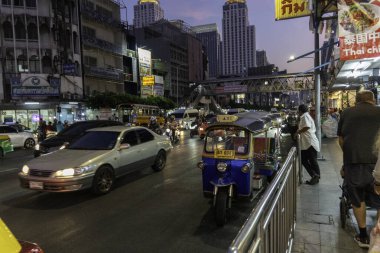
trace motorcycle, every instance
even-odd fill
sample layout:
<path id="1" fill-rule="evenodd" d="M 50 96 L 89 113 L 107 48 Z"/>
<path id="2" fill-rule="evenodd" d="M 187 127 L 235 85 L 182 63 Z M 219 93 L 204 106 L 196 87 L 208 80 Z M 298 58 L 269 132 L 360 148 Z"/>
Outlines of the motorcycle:
<path id="1" fill-rule="evenodd" d="M 171 141 L 171 142 L 173 145 L 178 143 L 179 141 L 180 132 L 177 128 L 175 131 L 175 135 L 173 136 L 172 132 L 173 132 L 170 128 L 166 128 L 166 129 L 163 135 L 167 136 Z"/>

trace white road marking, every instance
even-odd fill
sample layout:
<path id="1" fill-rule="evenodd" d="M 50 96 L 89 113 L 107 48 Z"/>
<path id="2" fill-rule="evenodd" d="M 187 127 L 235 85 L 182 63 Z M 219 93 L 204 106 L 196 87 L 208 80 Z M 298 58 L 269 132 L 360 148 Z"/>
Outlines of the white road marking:
<path id="1" fill-rule="evenodd" d="M 10 168 L 12 169 L 2 170 L 1 169 L 0 173 L 5 172 L 12 171 L 19 170 L 19 168 Z"/>

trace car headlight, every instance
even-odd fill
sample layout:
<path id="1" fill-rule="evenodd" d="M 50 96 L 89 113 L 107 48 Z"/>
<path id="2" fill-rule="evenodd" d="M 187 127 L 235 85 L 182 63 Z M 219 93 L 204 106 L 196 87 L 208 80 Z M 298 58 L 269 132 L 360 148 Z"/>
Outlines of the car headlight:
<path id="1" fill-rule="evenodd" d="M 201 131 L 203 131 L 205 129 L 201 127 L 201 128 L 198 129 Z"/>
<path id="2" fill-rule="evenodd" d="M 40 150 L 40 144 L 36 144 L 35 146 L 35 150 Z"/>
<path id="3" fill-rule="evenodd" d="M 227 168 L 227 164 L 223 162 L 221 162 L 217 164 L 217 170 L 220 172 L 225 172 Z"/>
<path id="4" fill-rule="evenodd" d="M 96 165 L 91 165 L 87 166 L 84 166 L 72 168 L 69 168 L 61 170 L 56 171 L 55 174 L 56 177 L 62 177 L 75 176 L 79 175 L 92 171 L 95 166 Z"/>
<path id="5" fill-rule="evenodd" d="M 29 167 L 26 165 L 25 164 L 22 168 L 22 172 L 27 175 L 29 172 Z"/>

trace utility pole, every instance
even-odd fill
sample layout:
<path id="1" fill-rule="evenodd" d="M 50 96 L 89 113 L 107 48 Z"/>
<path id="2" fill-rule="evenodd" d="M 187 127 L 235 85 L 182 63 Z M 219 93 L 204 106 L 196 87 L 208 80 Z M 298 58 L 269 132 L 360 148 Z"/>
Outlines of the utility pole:
<path id="1" fill-rule="evenodd" d="M 318 5 L 319 5 L 317 0 L 313 0 L 313 10 L 314 32 L 314 46 L 315 50 L 314 55 L 314 77 L 315 99 L 315 117 L 316 133 L 319 143 L 321 149 L 321 113 L 320 111 L 321 103 L 320 92 L 321 94 L 320 79 L 320 64 L 319 41 L 319 36 L 318 29 L 321 17 L 319 15 Z"/>

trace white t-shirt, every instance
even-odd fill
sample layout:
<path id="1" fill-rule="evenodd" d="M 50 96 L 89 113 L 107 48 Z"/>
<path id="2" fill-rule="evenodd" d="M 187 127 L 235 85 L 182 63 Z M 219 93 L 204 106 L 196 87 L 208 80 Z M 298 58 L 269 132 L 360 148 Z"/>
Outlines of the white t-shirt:
<path id="1" fill-rule="evenodd" d="M 316 128 L 314 122 L 314 121 L 308 112 L 307 112 L 300 116 L 300 120 L 298 128 L 299 131 L 305 127 L 309 127 L 309 129 L 305 132 L 300 133 L 300 144 L 301 150 L 306 150 L 312 146 L 318 153 L 320 150 L 320 148 L 318 139 L 315 133 L 316 132 Z"/>
<path id="2" fill-rule="evenodd" d="M 378 157 L 373 173 L 374 178 L 376 182 L 380 182 L 380 148 L 378 152 Z"/>

